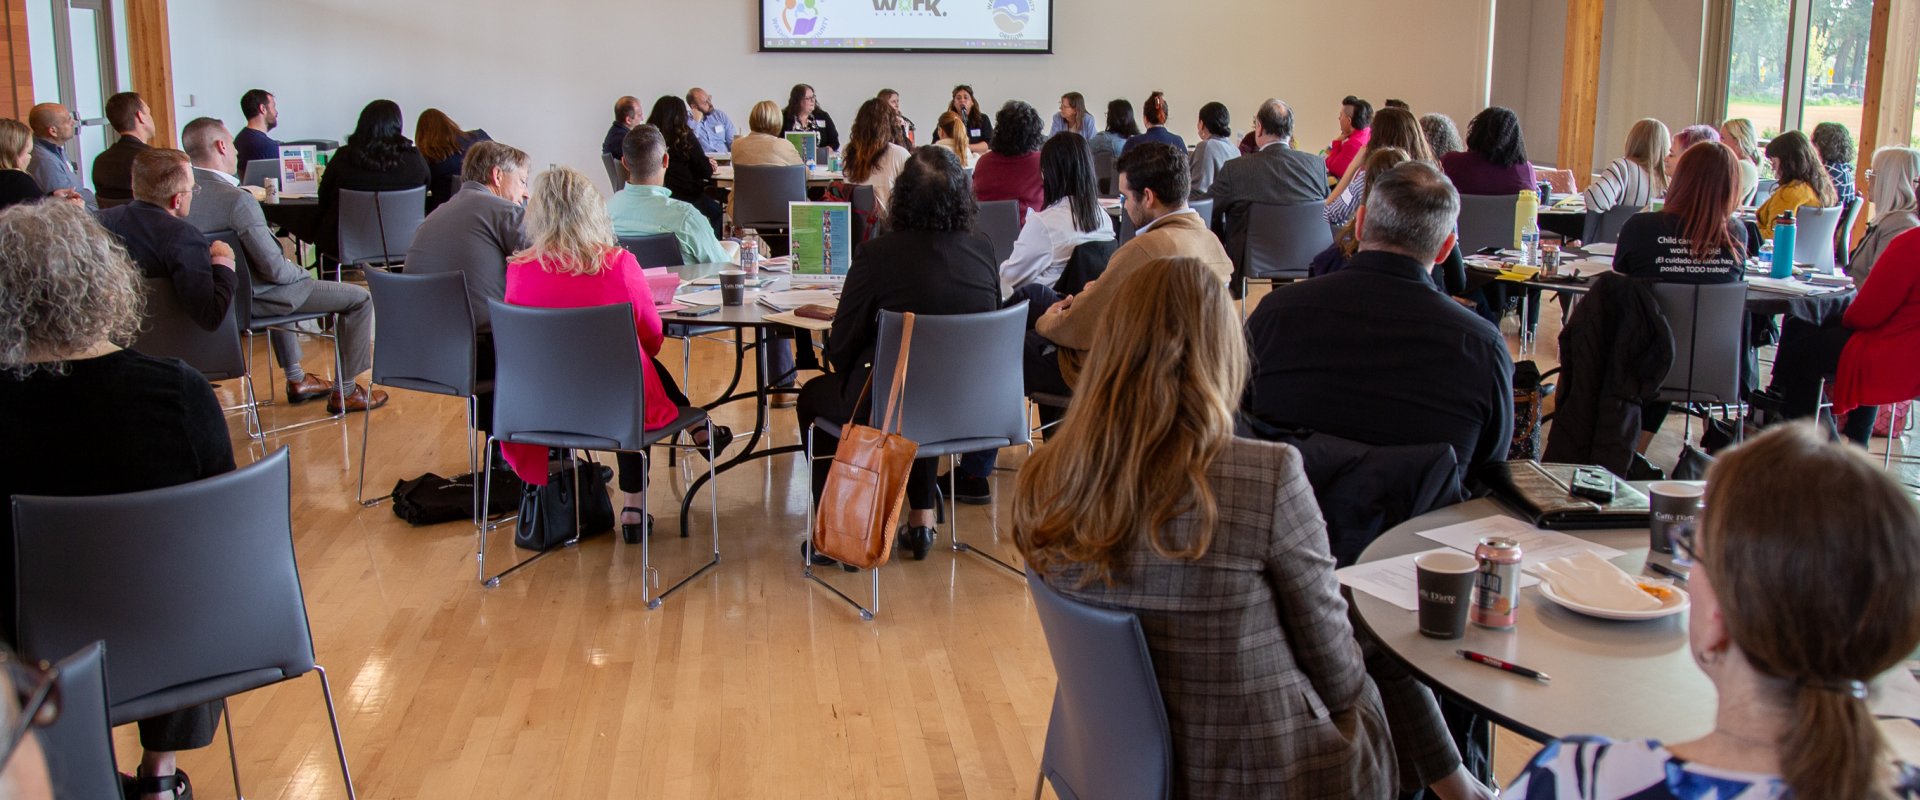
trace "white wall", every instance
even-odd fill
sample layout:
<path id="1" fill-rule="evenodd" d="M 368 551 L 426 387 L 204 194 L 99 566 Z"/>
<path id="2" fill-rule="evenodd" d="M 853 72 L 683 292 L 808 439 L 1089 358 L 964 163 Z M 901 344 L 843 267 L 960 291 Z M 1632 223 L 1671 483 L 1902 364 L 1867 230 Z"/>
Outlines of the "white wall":
<path id="1" fill-rule="evenodd" d="M 989 108 L 1014 97 L 1034 103 L 1048 116 L 1063 91 L 1080 91 L 1103 113 L 1106 100 L 1121 95 L 1138 105 L 1152 89 L 1169 93 L 1173 130 L 1191 139 L 1198 106 L 1213 99 L 1229 104 L 1236 133 L 1246 131 L 1259 100 L 1275 95 L 1295 105 L 1301 147 L 1318 150 L 1334 137 L 1340 97 L 1403 98 L 1421 112 L 1437 110 L 1464 121 L 1485 102 L 1491 0 L 1344 0 L 1338 3 L 1259 0 L 1195 0 L 1171 5 L 1149 0 L 1067 0 L 1056 4 L 1054 55 L 758 54 L 754 0 L 709 3 L 692 0 L 577 0 L 544 4 L 499 0 L 175 0 L 170 12 L 178 122 L 214 115 L 239 126 L 238 98 L 248 87 L 276 93 L 282 118 L 276 138 L 345 137 L 362 105 L 378 96 L 397 100 L 411 120 L 426 106 L 440 107 L 465 127 L 483 127 L 496 139 L 527 149 L 538 164 L 564 163 L 601 175 L 597 154 L 616 97 L 630 93 L 646 101 L 700 84 L 741 127 L 753 101 L 784 99 L 793 82 L 810 82 L 845 133 L 860 102 L 885 86 L 901 91 L 904 111 L 925 131 L 930 129 L 955 82 L 971 83 Z"/>

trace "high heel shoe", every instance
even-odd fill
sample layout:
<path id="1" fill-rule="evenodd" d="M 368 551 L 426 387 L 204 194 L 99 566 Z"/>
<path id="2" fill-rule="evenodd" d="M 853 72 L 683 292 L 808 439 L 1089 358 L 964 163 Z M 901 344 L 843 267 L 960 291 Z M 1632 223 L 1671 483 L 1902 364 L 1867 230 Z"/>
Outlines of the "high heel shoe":
<path id="1" fill-rule="evenodd" d="M 638 523 L 630 523 L 622 522 L 620 526 L 623 538 L 627 544 L 640 544 L 642 537 L 642 525 Z M 622 509 L 622 516 L 629 512 L 640 515 L 642 509 L 629 506 Z M 652 514 L 645 514 L 646 527 L 651 528 L 653 524 L 653 518 Z"/>
<path id="2" fill-rule="evenodd" d="M 938 536 L 935 528 L 923 526 L 911 526 L 899 537 L 898 544 L 906 550 L 913 560 L 920 561 L 925 560 Z"/>
<path id="3" fill-rule="evenodd" d="M 696 442 L 697 450 L 701 455 L 711 460 L 715 459 L 734 440 L 734 435 L 729 427 L 715 425 L 712 429 L 708 442 L 704 443 Z"/>

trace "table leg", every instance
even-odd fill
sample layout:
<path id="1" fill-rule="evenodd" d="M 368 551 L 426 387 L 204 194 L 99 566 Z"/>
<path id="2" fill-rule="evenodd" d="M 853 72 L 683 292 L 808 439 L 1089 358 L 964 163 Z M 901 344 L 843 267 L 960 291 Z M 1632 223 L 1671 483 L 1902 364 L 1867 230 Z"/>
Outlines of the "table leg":
<path id="1" fill-rule="evenodd" d="M 733 382 L 722 396 L 704 407 L 710 411 L 722 405 L 751 397 L 755 400 L 755 425 L 745 444 L 737 455 L 723 463 L 715 465 L 714 472 L 716 476 L 748 461 L 803 451 L 804 447 L 797 445 L 781 446 L 755 452 L 766 428 L 769 413 L 768 378 L 764 362 L 756 358 L 754 374 L 756 380 L 755 391 L 750 395 L 736 395 L 734 391 L 749 350 L 764 350 L 766 334 L 763 328 L 754 328 L 755 342 L 751 349 L 745 341 L 745 329 L 736 339 L 736 361 Z M 690 536 L 689 513 L 697 493 L 708 481 L 707 476 L 699 475 L 689 486 L 681 506 L 680 534 L 684 538 Z"/>

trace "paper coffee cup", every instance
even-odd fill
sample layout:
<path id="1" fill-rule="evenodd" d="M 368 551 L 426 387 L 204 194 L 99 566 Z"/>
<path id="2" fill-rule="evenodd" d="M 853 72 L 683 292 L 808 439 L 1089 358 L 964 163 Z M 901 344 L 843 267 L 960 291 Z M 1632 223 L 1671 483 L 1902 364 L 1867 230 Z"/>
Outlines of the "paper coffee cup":
<path id="1" fill-rule="evenodd" d="M 1671 556 L 1675 552 L 1674 541 L 1690 534 L 1696 529 L 1706 486 L 1701 482 L 1659 481 L 1651 484 L 1649 488 L 1650 522 L 1650 552 Z"/>
<path id="2" fill-rule="evenodd" d="M 1441 639 L 1459 639 L 1465 634 L 1474 583 L 1478 570 L 1478 562 L 1472 555 L 1450 550 L 1425 554 L 1415 559 L 1419 630 L 1425 636 Z"/>

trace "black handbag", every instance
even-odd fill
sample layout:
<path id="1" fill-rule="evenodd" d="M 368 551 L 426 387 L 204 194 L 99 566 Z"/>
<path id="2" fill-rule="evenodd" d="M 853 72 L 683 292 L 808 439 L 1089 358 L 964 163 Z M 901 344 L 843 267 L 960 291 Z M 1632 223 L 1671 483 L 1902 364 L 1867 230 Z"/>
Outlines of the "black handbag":
<path id="1" fill-rule="evenodd" d="M 477 475 L 470 473 L 448 478 L 432 473 L 426 473 L 416 478 L 398 481 L 392 493 L 394 514 L 415 527 L 457 520 L 471 520 L 473 515 L 473 491 Z M 524 484 L 510 469 L 499 467 L 493 471 L 493 489 L 487 512 L 494 515 L 512 512 L 518 497 L 524 492 Z"/>
<path id="2" fill-rule="evenodd" d="M 611 531 L 615 520 L 608 485 L 614 475 L 611 468 L 575 458 L 563 451 L 555 451 L 560 455 L 549 459 L 548 482 L 544 485 L 527 484 L 521 498 L 515 545 L 523 549 L 544 551 L 563 544 L 575 538 L 577 504 L 580 538 Z"/>

